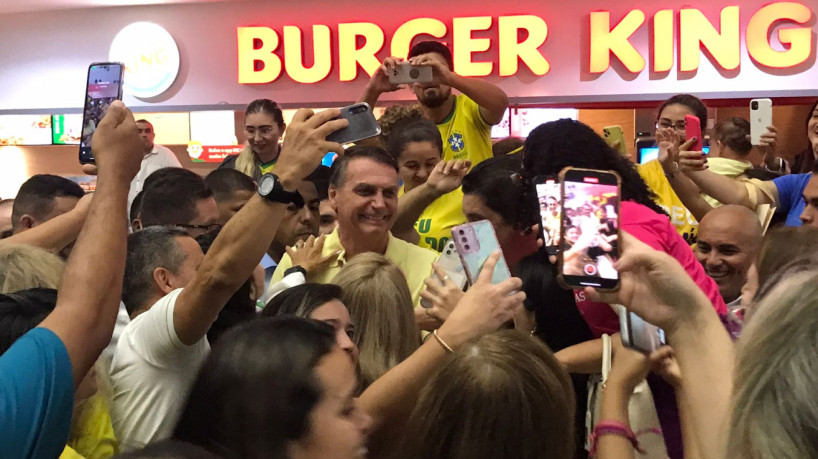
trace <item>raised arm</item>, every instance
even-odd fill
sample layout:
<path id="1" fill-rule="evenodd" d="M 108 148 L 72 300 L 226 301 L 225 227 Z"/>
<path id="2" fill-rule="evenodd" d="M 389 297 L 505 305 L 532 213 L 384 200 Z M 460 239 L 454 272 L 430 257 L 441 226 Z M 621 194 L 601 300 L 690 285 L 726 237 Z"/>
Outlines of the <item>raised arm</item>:
<path id="1" fill-rule="evenodd" d="M 399 433 L 412 411 L 423 386 L 436 369 L 445 364 L 449 351 L 431 334 L 421 347 L 401 363 L 393 368 L 369 386 L 359 399 L 361 406 L 374 418 L 370 438 L 377 441 L 375 449 L 387 447 L 393 439 L 390 434 Z M 511 319 L 523 306 L 525 294 L 520 291 L 522 282 L 516 277 L 495 285 L 491 284 L 491 277 L 499 257 L 499 251 L 488 258 L 477 282 L 463 297 L 444 324 L 438 329 L 438 335 L 451 349 L 456 349 L 470 340 L 494 331 Z"/>
<path id="2" fill-rule="evenodd" d="M 654 250 L 624 232 L 622 236 L 623 254 L 618 263 L 621 280 L 619 292 L 603 293 L 586 288 L 586 294 L 596 301 L 621 303 L 647 321 L 664 329 L 668 342 L 673 348 L 685 385 L 680 403 L 688 403 L 692 430 L 701 445 L 707 445 L 707 449 L 700 451 L 703 457 L 712 458 L 723 457 L 726 441 L 735 357 L 733 344 L 708 299 L 690 278 L 677 261 L 668 255 Z"/>
<path id="3" fill-rule="evenodd" d="M 491 125 L 499 124 L 508 106 L 508 97 L 504 91 L 497 86 L 483 79 L 462 77 L 454 73 L 442 62 L 421 55 L 408 60 L 414 65 L 433 67 L 437 79 L 443 84 L 456 89 L 474 101 L 480 108 L 480 112 L 484 120 Z"/>
<path id="4" fill-rule="evenodd" d="M 706 159 L 700 157 L 697 152 L 680 151 L 679 156 L 679 167 L 687 177 L 705 193 L 725 205 L 732 204 L 742 205 L 753 210 L 760 204 L 776 205 L 769 197 L 758 189 L 754 190 L 756 196 L 751 196 L 745 184 L 725 176 L 714 173 L 706 169 Z"/>
<path id="5" fill-rule="evenodd" d="M 455 190 L 461 186 L 463 179 L 468 172 L 471 164 L 469 161 L 453 160 L 449 161 L 441 160 L 435 167 L 424 184 L 416 187 L 399 198 L 397 216 L 392 232 L 397 235 L 404 235 L 408 233 L 414 235 L 413 243 L 417 242 L 417 234 L 414 229 L 414 224 L 427 207 L 440 197 Z"/>
<path id="6" fill-rule="evenodd" d="M 56 252 L 60 251 L 76 240 L 88 215 L 92 195 L 86 195 L 79 201 L 74 209 L 27 230 L 9 237 L 1 241 L 0 244 L 21 244 L 34 246 Z"/>
<path id="7" fill-rule="evenodd" d="M 395 67 L 402 60 L 394 57 L 390 57 L 385 59 L 383 63 L 375 72 L 366 87 L 363 93 L 358 100 L 358 102 L 367 102 L 370 106 L 374 108 L 381 94 L 385 92 L 392 92 L 400 89 L 400 85 L 394 85 L 389 82 L 386 72 L 390 69 Z"/>
<path id="8" fill-rule="evenodd" d="M 179 296 L 174 311 L 174 328 L 180 340 L 189 346 L 204 337 L 226 302 L 250 276 L 272 241 L 288 204 L 272 202 L 256 194 L 247 203 L 224 227 L 203 260 L 195 276 Z M 276 167 L 278 177 L 285 190 L 296 190 L 297 185 L 319 165 L 322 157 L 329 151 L 340 151 L 341 145 L 324 140 L 327 135 L 347 125 L 347 120 L 331 120 L 339 115 L 337 108 L 313 115 L 311 110 L 299 110 L 287 128 L 286 136 Z"/>
<path id="9" fill-rule="evenodd" d="M 88 216 L 65 268 L 55 309 L 39 326 L 53 330 L 66 347 L 71 363 L 75 386 L 81 382 L 111 338 L 119 306 L 125 261 L 127 229 L 127 197 L 131 180 L 139 169 L 142 157 L 142 145 L 133 116 L 123 104 L 117 101 L 112 104 L 93 136 L 93 150 L 99 169 L 97 189 L 88 211 Z"/>

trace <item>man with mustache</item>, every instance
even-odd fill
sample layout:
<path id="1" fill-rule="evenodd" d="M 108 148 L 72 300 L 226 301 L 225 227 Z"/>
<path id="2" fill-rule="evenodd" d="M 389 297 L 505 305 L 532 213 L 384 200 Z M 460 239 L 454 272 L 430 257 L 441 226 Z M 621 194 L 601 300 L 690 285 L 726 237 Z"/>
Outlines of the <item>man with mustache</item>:
<path id="1" fill-rule="evenodd" d="M 473 167 L 483 161 L 492 157 L 491 126 L 500 123 L 508 106 L 508 97 L 500 88 L 493 84 L 479 79 L 462 77 L 454 73 L 452 54 L 447 45 L 434 41 L 423 41 L 414 45 L 408 55 L 408 62 L 413 65 L 433 67 L 434 81 L 430 83 L 412 83 L 410 88 L 417 98 L 424 117 L 436 123 L 440 131 L 443 142 L 443 160 L 470 160 Z M 404 60 L 390 56 L 374 74 L 361 99 L 374 107 L 381 93 L 398 90 L 401 86 L 390 84 L 387 72 Z M 452 94 L 452 89 L 459 91 L 459 95 Z"/>
<path id="2" fill-rule="evenodd" d="M 747 279 L 747 272 L 755 260 L 763 237 L 762 227 L 756 214 L 744 207 L 736 205 L 720 206 L 706 214 L 699 224 L 699 239 L 694 254 L 705 269 L 706 274 L 716 282 L 723 298 L 728 307 L 740 305 L 741 290 Z"/>

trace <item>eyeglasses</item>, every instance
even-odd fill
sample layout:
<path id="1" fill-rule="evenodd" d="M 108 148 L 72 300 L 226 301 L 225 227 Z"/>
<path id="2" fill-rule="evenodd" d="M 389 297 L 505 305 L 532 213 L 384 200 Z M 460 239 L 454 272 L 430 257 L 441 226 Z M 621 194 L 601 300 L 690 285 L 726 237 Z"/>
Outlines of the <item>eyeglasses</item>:
<path id="1" fill-rule="evenodd" d="M 181 228 L 191 230 L 200 230 L 208 233 L 220 230 L 222 228 L 222 224 L 214 223 L 206 225 L 182 224 L 178 224 L 172 225 Z"/>
<path id="2" fill-rule="evenodd" d="M 683 120 L 674 123 L 670 120 L 664 119 L 660 119 L 656 124 L 656 129 L 666 129 L 671 128 L 677 131 L 684 132 L 686 128 L 686 122 Z"/>

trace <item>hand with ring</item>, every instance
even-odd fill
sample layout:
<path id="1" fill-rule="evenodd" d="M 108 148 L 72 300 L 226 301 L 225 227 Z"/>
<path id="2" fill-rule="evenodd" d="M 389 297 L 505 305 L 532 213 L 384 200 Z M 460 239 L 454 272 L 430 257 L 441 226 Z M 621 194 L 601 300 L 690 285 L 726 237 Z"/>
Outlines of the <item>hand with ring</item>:
<path id="1" fill-rule="evenodd" d="M 445 321 L 446 319 L 465 293 L 450 278 L 446 273 L 437 263 L 433 263 L 433 274 L 424 281 L 426 289 L 420 293 L 422 298 L 431 303 L 432 307 L 426 310 L 428 314 L 441 321 Z"/>

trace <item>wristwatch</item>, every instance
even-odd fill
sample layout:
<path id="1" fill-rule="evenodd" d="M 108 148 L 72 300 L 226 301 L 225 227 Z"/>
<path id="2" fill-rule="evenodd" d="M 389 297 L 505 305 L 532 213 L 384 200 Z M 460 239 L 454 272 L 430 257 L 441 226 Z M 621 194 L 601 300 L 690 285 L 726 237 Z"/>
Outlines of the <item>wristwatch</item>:
<path id="1" fill-rule="evenodd" d="M 286 191 L 276 175 L 270 173 L 266 173 L 259 179 L 258 191 L 259 195 L 270 201 L 287 204 L 294 204 L 300 208 L 304 207 L 304 200 L 298 191 Z"/>

